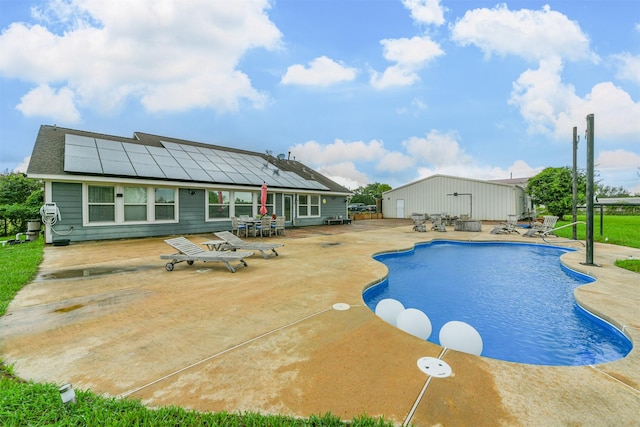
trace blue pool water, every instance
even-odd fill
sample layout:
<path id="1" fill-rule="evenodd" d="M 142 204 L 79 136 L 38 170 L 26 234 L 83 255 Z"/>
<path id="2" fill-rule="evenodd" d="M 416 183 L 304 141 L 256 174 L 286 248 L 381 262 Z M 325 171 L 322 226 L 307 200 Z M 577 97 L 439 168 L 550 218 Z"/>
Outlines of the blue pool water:
<path id="1" fill-rule="evenodd" d="M 468 323 L 479 332 L 483 340 L 483 356 L 502 360 L 539 365 L 574 366 L 602 363 L 619 359 L 628 354 L 632 347 L 630 340 L 610 324 L 592 315 L 577 305 L 572 291 L 577 287 L 594 280 L 590 277 L 566 268 L 560 262 L 559 257 L 570 249 L 532 244 L 504 243 L 478 243 L 443 241 L 417 245 L 412 251 L 382 254 L 374 257 L 389 267 L 389 275 L 384 281 L 369 288 L 362 295 L 368 307 L 374 310 L 380 299 L 391 298 L 398 300 L 407 308 L 417 308 L 428 316 L 432 324 L 432 332 L 429 341 L 439 344 L 438 335 L 441 328 L 447 321 L 456 320 Z"/>

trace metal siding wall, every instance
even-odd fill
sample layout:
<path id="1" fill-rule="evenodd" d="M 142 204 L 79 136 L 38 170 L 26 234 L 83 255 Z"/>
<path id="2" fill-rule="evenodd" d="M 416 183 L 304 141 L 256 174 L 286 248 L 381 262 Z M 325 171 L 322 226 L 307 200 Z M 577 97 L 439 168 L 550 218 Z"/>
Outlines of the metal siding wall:
<path id="1" fill-rule="evenodd" d="M 459 216 L 463 214 L 469 214 L 470 198 L 473 204 L 472 209 L 472 218 L 483 220 L 505 220 L 509 214 L 520 214 L 518 202 L 519 194 L 518 188 L 506 185 L 475 181 L 452 177 L 436 176 L 396 190 L 391 190 L 384 195 L 383 212 L 385 218 L 396 218 L 396 200 L 405 199 L 405 214 L 408 219 L 412 213 L 439 214 L 444 213 Z M 449 196 L 446 195 L 456 193 L 472 193 L 471 198 L 467 195 Z"/>

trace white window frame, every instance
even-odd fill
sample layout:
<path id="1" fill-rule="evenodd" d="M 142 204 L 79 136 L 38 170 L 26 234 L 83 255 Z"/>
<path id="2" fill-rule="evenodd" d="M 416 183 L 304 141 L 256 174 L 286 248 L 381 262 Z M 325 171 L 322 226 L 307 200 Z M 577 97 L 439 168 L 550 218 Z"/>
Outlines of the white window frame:
<path id="1" fill-rule="evenodd" d="M 179 222 L 179 193 L 178 188 L 140 185 L 132 184 L 92 183 L 83 183 L 83 226 L 87 227 L 98 226 L 114 226 L 142 224 L 170 224 Z M 115 197 L 115 220 L 111 221 L 89 222 L 89 186 L 114 187 Z M 147 221 L 124 221 L 124 187 L 141 187 L 147 189 Z M 169 220 L 155 220 L 155 192 L 156 188 L 168 188 L 173 190 L 174 196 L 174 218 Z"/>
<path id="2" fill-rule="evenodd" d="M 298 194 L 298 201 L 296 209 L 297 217 L 300 218 L 316 218 L 321 216 L 321 208 L 322 204 L 321 202 L 321 198 L 319 194 Z M 317 216 L 311 213 L 313 207 L 317 206 L 318 212 Z M 300 208 L 302 207 L 306 207 L 306 215 L 301 215 Z M 305 196 L 307 200 L 305 204 L 301 202 L 301 196 Z M 316 198 L 317 203 L 312 203 L 312 198 Z"/>

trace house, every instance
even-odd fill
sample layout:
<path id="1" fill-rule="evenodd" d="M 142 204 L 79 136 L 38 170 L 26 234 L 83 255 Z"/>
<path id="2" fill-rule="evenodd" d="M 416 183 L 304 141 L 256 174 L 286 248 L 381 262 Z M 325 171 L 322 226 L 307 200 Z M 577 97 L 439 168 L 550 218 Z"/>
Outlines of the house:
<path id="1" fill-rule="evenodd" d="M 446 214 L 459 217 L 466 216 L 473 219 L 482 220 L 505 220 L 509 214 L 517 214 L 522 218 L 529 216 L 533 208 L 529 197 L 525 192 L 526 180 L 509 180 L 512 182 L 487 181 L 442 175 L 434 175 L 382 193 L 382 210 L 384 218 L 410 218 L 412 213 L 431 214 Z"/>
<path id="2" fill-rule="evenodd" d="M 348 216 L 347 203 L 351 191 L 308 167 L 282 154 L 277 156 L 137 132 L 130 138 L 43 125 L 39 130 L 27 172 L 28 177 L 43 180 L 45 190 L 45 236 L 47 244 L 59 240 L 79 241 L 216 232 L 231 229 L 231 217 L 244 215 L 257 216 L 261 207 L 260 192 L 262 184 L 266 183 L 268 188 L 266 206 L 269 215 L 284 215 L 288 226 L 320 225 L 328 217 Z"/>

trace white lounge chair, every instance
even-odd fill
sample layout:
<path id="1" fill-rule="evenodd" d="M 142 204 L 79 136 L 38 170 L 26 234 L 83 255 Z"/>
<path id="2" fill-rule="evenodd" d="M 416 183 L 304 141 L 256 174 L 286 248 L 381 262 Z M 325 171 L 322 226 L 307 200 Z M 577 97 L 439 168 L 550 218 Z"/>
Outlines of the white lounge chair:
<path id="1" fill-rule="evenodd" d="M 426 216 L 423 214 L 412 213 L 411 218 L 413 222 L 413 231 L 423 232 L 427 232 L 427 228 L 425 224 L 427 220 Z"/>
<path id="2" fill-rule="evenodd" d="M 188 265 L 192 265 L 195 261 L 212 262 L 222 262 L 230 272 L 234 273 L 237 268 L 248 266 L 243 258 L 253 255 L 255 252 L 244 251 L 224 252 L 208 251 L 183 237 L 179 237 L 165 240 L 165 242 L 180 252 L 169 255 L 160 255 L 161 259 L 173 260 L 165 265 L 166 271 L 173 271 L 175 264 L 181 262 L 187 262 Z M 233 262 L 240 262 L 233 267 L 230 263 Z"/>
<path id="3" fill-rule="evenodd" d="M 502 223 L 497 226 L 491 230 L 491 234 L 498 234 L 505 233 L 509 234 L 513 232 L 520 234 L 517 229 L 518 219 L 518 215 L 512 214 L 508 215 L 506 223 Z"/>
<path id="4" fill-rule="evenodd" d="M 230 232 L 228 231 L 223 231 L 214 233 L 216 237 L 226 242 L 220 246 L 220 250 L 224 251 L 227 250 L 235 251 L 239 249 L 252 250 L 259 251 L 265 260 L 273 256 L 279 256 L 275 248 L 284 246 L 283 244 L 275 243 L 253 242 L 244 241 Z M 272 251 L 269 253 L 264 251 Z"/>
<path id="5" fill-rule="evenodd" d="M 554 228 L 559 217 L 557 216 L 544 216 L 544 223 L 534 222 L 531 229 L 524 233 L 524 236 L 533 237 L 543 237 L 551 234 Z"/>

